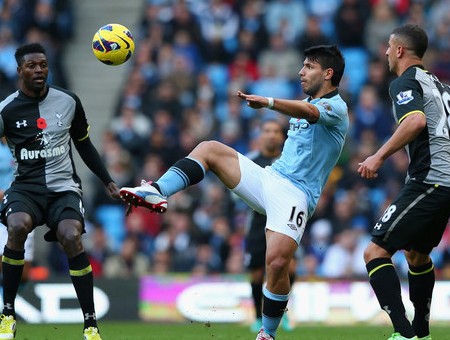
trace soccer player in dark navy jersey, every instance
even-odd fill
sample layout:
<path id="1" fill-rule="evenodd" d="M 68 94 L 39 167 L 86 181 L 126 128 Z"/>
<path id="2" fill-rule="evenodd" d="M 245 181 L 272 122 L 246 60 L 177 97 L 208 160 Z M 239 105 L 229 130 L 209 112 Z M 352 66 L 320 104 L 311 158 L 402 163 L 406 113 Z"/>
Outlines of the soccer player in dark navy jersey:
<path id="1" fill-rule="evenodd" d="M 433 289 L 435 281 L 434 266 L 429 254 L 440 242 L 450 216 L 450 87 L 442 83 L 432 74 L 425 70 L 422 60 L 428 46 L 428 38 L 424 30 L 416 25 L 407 24 L 393 30 L 386 53 L 390 70 L 398 76 L 390 85 L 389 93 L 392 100 L 394 117 L 398 125 L 392 136 L 376 153 L 360 163 L 358 170 L 362 177 L 370 179 L 376 177 L 378 170 L 389 156 L 405 147 L 410 160 L 404 188 L 375 225 L 372 232 L 372 241 L 365 250 L 364 257 L 371 284 L 382 309 L 388 313 L 393 325 L 394 333 L 389 339 L 418 339 L 427 340 L 431 339 L 429 327 L 430 309 Z M 401 296 L 400 282 L 390 257 L 398 250 L 403 250 L 409 266 L 409 293 L 415 312 L 412 323 L 407 319 Z"/>
<path id="2" fill-rule="evenodd" d="M 1 219 L 8 229 L 8 240 L 4 250 L 2 259 L 3 273 L 3 298 L 4 304 L 0 327 L 0 339 L 14 339 L 16 327 L 15 301 L 24 263 L 24 243 L 28 234 L 37 226 L 46 224 L 50 231 L 45 235 L 46 241 L 59 241 L 68 258 L 70 275 L 83 313 L 85 340 L 101 340 L 98 330 L 93 297 L 93 276 L 91 267 L 81 241 L 81 236 L 84 231 L 84 212 L 81 182 L 76 172 L 72 155 L 71 141 L 83 160 L 91 171 L 102 180 L 111 197 L 119 199 L 119 191 L 102 162 L 100 156 L 90 140 L 88 132 L 89 128 L 83 107 L 78 97 L 73 93 L 47 84 L 48 62 L 44 48 L 39 44 L 35 43 L 19 47 L 15 54 L 20 89 L 9 96 L 0 103 L 0 137 L 5 137 L 16 164 L 13 185 L 5 192 L 1 208 Z"/>

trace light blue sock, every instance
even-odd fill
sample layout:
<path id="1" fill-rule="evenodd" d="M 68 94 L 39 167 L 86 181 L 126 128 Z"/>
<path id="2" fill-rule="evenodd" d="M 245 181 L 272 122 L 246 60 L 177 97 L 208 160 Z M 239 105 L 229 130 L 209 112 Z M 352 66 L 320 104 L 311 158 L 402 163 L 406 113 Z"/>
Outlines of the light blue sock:
<path id="1" fill-rule="evenodd" d="M 264 331 L 268 334 L 275 338 L 277 329 L 279 325 L 284 314 L 284 311 L 278 316 L 272 316 L 270 317 L 265 314 L 268 312 L 279 311 L 280 309 L 284 310 L 286 306 L 289 299 L 289 294 L 285 295 L 271 293 L 264 285 L 263 291 L 264 299 L 263 305 L 263 309 L 262 322 Z"/>
<path id="2" fill-rule="evenodd" d="M 162 176 L 162 177 L 155 182 L 159 187 L 161 194 L 167 197 L 190 186 L 195 184 L 202 180 L 205 174 L 205 170 L 202 164 L 198 161 L 190 157 L 186 157 L 178 161 L 167 170 Z"/>

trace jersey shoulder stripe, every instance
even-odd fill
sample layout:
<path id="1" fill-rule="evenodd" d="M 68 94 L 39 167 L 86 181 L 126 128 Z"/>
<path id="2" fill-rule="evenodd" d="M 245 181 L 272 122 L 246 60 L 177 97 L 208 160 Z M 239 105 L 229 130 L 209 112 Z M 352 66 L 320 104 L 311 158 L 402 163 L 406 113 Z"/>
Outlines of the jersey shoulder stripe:
<path id="1" fill-rule="evenodd" d="M 2 112 L 4 108 L 14 100 L 19 95 L 19 91 L 15 91 L 15 92 L 11 94 L 2 101 L 0 103 L 0 112 Z"/>
<path id="2" fill-rule="evenodd" d="M 3 113 L 4 111 L 8 106 L 10 104 L 16 99 L 19 94 L 19 91 L 16 91 L 7 97 L 1 102 L 0 103 L 0 137 L 4 136 L 4 122 Z"/>

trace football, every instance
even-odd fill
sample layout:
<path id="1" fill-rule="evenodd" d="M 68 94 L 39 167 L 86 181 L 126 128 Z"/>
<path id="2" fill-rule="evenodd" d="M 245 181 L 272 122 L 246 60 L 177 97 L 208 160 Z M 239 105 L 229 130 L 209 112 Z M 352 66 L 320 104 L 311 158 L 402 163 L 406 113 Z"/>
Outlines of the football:
<path id="1" fill-rule="evenodd" d="M 120 65 L 130 59 L 134 52 L 135 46 L 134 40 L 131 31 L 123 25 L 115 23 L 111 23 L 103 26 L 95 33 L 92 42 L 92 50 L 96 58 L 104 64 L 115 66 Z"/>

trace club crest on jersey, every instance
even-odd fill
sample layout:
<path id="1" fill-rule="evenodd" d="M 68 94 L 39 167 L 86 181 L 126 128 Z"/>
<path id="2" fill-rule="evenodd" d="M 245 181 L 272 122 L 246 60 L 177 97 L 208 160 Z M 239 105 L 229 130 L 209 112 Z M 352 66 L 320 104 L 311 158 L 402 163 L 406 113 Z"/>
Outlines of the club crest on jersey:
<path id="1" fill-rule="evenodd" d="M 403 105 L 408 103 L 414 99 L 413 95 L 412 94 L 412 90 L 407 90 L 409 91 L 401 91 L 401 92 L 397 94 L 397 104 L 399 105 Z"/>
<path id="2" fill-rule="evenodd" d="M 28 127 L 27 126 L 27 120 L 21 120 L 23 121 L 18 121 L 14 122 L 16 123 L 16 128 Z"/>
<path id="3" fill-rule="evenodd" d="M 62 127 L 63 125 L 63 123 L 61 119 L 62 119 L 63 115 L 63 114 L 58 113 L 58 111 L 56 111 L 55 114 L 57 118 L 58 119 L 57 124 L 58 127 Z"/>
<path id="4" fill-rule="evenodd" d="M 331 105 L 327 102 L 319 102 L 321 103 L 317 103 L 320 105 L 324 107 L 324 108 L 327 112 L 331 112 L 332 110 L 332 109 Z"/>

